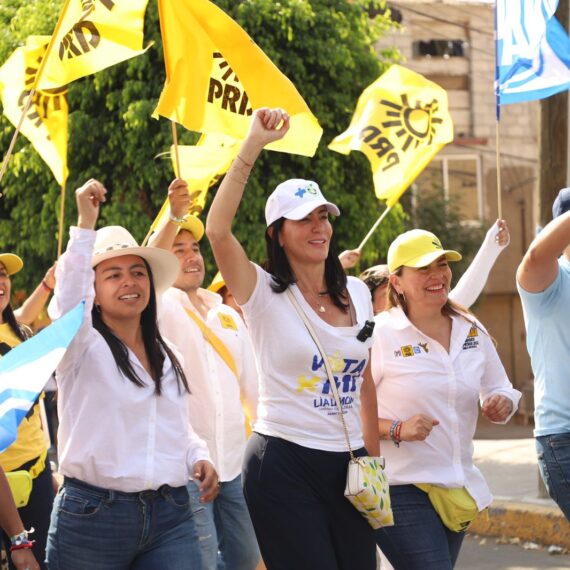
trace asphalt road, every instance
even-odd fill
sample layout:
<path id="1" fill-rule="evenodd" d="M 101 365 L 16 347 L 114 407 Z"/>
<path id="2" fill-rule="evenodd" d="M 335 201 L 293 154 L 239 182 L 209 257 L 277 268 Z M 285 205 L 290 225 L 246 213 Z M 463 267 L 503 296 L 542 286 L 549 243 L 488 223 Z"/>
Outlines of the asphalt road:
<path id="1" fill-rule="evenodd" d="M 496 538 L 490 537 L 484 539 L 480 537 L 473 537 L 468 535 L 464 541 L 455 570 L 541 570 L 545 569 L 554 570 L 570 570 L 570 555 L 552 555 L 548 553 L 546 548 L 537 550 L 529 550 L 517 545 L 507 544 L 498 544 Z"/>

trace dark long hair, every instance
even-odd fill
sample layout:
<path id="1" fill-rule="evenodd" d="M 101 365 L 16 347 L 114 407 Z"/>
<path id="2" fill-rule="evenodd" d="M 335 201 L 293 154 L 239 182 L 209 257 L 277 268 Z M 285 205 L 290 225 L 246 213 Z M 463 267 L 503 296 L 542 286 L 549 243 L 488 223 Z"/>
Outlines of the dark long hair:
<path id="1" fill-rule="evenodd" d="M 141 324 L 144 347 L 149 360 L 155 385 L 155 391 L 159 396 L 162 392 L 162 370 L 165 357 L 162 351 L 170 358 L 176 375 L 179 389 L 181 384 L 186 392 L 190 393 L 188 382 L 183 370 L 178 360 L 166 343 L 159 332 L 157 321 L 157 309 L 156 296 L 152 271 L 147 261 L 143 259 L 148 272 L 150 283 L 150 301 L 141 314 Z M 103 337 L 107 343 L 112 353 L 118 368 L 132 383 L 143 388 L 145 384 L 137 374 L 128 358 L 128 350 L 124 343 L 119 339 L 103 321 L 99 308 L 94 305 L 92 309 L 92 325 Z"/>
<path id="2" fill-rule="evenodd" d="M 277 293 L 282 293 L 292 284 L 297 282 L 293 273 L 285 252 L 279 241 L 279 234 L 286 218 L 280 218 L 267 228 L 265 235 L 267 254 L 266 270 L 273 276 L 272 290 Z M 331 240 L 328 255 L 325 261 L 325 280 L 328 293 L 334 304 L 344 312 L 348 312 L 349 308 L 347 292 L 347 277 L 338 257 L 337 247 L 333 236 Z"/>
<path id="3" fill-rule="evenodd" d="M 2 313 L 3 322 L 9 325 L 9 327 L 16 336 L 22 341 L 27 340 L 32 334 L 31 330 L 27 327 L 17 322 L 17 321 L 12 308 L 10 304 L 8 304 Z"/>

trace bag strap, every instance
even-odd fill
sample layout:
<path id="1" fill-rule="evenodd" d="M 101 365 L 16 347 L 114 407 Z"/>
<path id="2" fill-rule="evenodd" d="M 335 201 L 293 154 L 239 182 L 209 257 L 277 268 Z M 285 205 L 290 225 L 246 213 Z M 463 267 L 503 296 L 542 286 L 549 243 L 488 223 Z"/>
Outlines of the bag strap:
<path id="1" fill-rule="evenodd" d="M 289 287 L 286 292 L 293 306 L 301 318 L 306 328 L 314 341 L 323 360 L 331 389 L 338 409 L 346 440 L 351 461 L 355 461 L 355 457 L 352 450 L 350 442 L 348 430 L 344 416 L 337 387 L 328 357 L 319 339 L 306 314 L 293 293 Z"/>

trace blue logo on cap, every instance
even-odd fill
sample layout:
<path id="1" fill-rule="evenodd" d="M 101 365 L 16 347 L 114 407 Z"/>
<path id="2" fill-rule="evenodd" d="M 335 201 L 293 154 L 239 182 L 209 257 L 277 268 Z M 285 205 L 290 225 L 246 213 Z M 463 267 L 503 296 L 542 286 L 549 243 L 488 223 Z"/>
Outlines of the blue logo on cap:
<path id="1" fill-rule="evenodd" d="M 308 186 L 298 188 L 294 195 L 299 197 L 302 198 L 304 197 L 305 193 L 308 193 L 312 195 L 312 196 L 316 196 L 318 193 L 318 188 L 313 184 L 311 183 L 307 185 Z"/>

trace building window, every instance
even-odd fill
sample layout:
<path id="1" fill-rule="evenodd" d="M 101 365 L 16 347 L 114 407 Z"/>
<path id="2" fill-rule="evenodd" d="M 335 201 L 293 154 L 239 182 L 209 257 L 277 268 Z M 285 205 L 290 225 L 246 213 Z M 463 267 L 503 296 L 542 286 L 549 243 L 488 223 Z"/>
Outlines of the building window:
<path id="1" fill-rule="evenodd" d="M 449 155 L 436 157 L 424 170 L 412 185 L 412 210 L 421 207 L 422 199 L 439 192 L 443 198 L 450 200 L 456 205 L 459 210 L 462 220 L 466 222 L 479 222 L 483 217 L 483 199 L 481 165 L 480 155 Z"/>
<path id="2" fill-rule="evenodd" d="M 467 45 L 465 41 L 461 39 L 431 39 L 429 40 L 418 40 L 413 42 L 413 55 L 415 58 L 430 57 L 440 57 L 444 58 L 459 57 L 466 57 Z"/>

